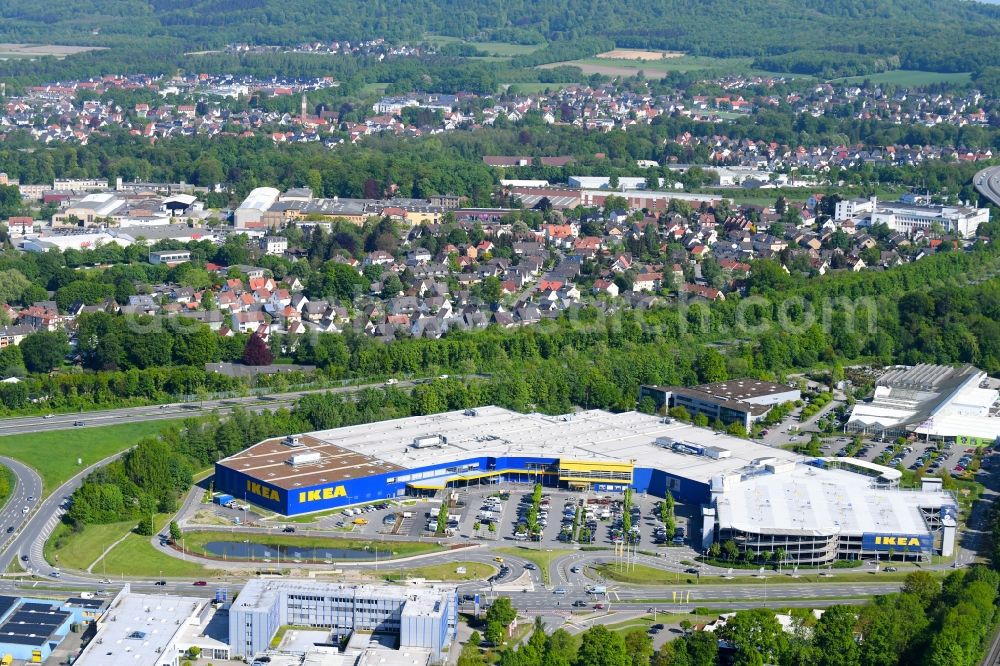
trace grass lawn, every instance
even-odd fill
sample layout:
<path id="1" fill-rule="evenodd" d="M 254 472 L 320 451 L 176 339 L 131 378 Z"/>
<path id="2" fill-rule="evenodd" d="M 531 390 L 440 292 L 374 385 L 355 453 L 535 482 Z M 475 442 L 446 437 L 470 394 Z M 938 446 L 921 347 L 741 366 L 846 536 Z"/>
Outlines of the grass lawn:
<path id="1" fill-rule="evenodd" d="M 619 571 L 615 564 L 601 564 L 595 568 L 605 579 L 634 584 L 670 585 L 674 584 L 695 585 L 763 585 L 766 580 L 753 576 L 739 576 L 729 580 L 718 574 L 703 575 L 699 581 L 696 576 L 664 570 L 653 567 L 638 564 L 626 571 Z M 876 574 L 868 571 L 862 572 L 837 573 L 835 569 L 831 576 L 825 576 L 814 570 L 809 574 L 802 573 L 796 578 L 785 573 L 786 569 L 780 574 L 775 571 L 767 571 L 767 583 L 771 585 L 813 583 L 890 582 L 896 582 L 904 580 L 911 569 L 890 573 L 882 571 Z M 941 572 L 929 571 L 934 576 L 940 576 Z"/>
<path id="2" fill-rule="evenodd" d="M 701 56 L 684 56 L 653 61 L 633 59 L 600 58 L 594 57 L 542 65 L 539 68 L 549 69 L 564 66 L 575 66 L 580 68 L 585 75 L 597 73 L 612 76 L 633 76 L 641 70 L 647 78 L 661 77 L 670 72 L 686 72 L 700 70 L 717 70 L 729 73 L 749 72 L 752 58 L 720 58 Z"/>
<path id="3" fill-rule="evenodd" d="M 506 57 L 510 57 L 529 54 L 541 49 L 545 45 L 525 45 L 503 42 L 472 42 L 471 44 L 482 52 L 487 55 Z"/>
<path id="4" fill-rule="evenodd" d="M 424 578 L 430 580 L 453 581 L 461 581 L 484 580 L 497 571 L 496 567 L 484 563 L 456 561 L 445 564 L 431 565 L 387 572 L 378 572 L 388 581 L 395 581 L 416 578 Z M 461 574 L 456 571 L 461 567 L 465 567 L 465 573 Z"/>
<path id="5" fill-rule="evenodd" d="M 5 492 L 0 493 L 0 510 L 7 504 L 16 485 L 16 477 L 12 470 L 5 466 L 0 465 L 0 476 L 5 482 L 1 487 L 6 489 Z"/>
<path id="6" fill-rule="evenodd" d="M 964 84 L 969 82 L 971 78 L 971 73 L 944 73 L 913 70 L 893 70 L 865 76 L 859 76 L 837 79 L 833 82 L 842 83 L 861 83 L 867 80 L 877 84 L 892 84 L 904 87 L 912 87 L 925 86 L 940 83 Z"/>
<path id="7" fill-rule="evenodd" d="M 434 543 L 391 541 L 376 541 L 357 539 L 322 537 L 310 537 L 281 534 L 270 535 L 220 531 L 197 531 L 185 533 L 183 541 L 185 548 L 194 553 L 209 555 L 203 546 L 207 543 L 217 541 L 242 541 L 250 538 L 253 542 L 275 546 L 286 546 L 306 548 L 321 548 L 352 550 L 359 550 L 377 545 L 380 559 L 386 556 L 402 557 L 442 551 L 442 547 Z"/>
<path id="8" fill-rule="evenodd" d="M 624 634 L 637 628 L 644 630 L 644 631 L 654 624 L 662 624 L 667 625 L 679 623 L 684 620 L 688 620 L 693 624 L 704 622 L 708 622 L 716 618 L 714 616 L 698 615 L 687 613 L 657 613 L 655 623 L 652 615 L 647 615 L 618 623 L 605 625 L 611 631 Z"/>
<path id="9" fill-rule="evenodd" d="M 206 577 L 216 573 L 199 564 L 183 560 L 156 550 L 150 542 L 150 538 L 131 533 L 99 563 L 94 568 L 95 573 L 106 573 L 109 578 L 122 577 L 158 577 L 158 576 L 183 578 Z M 166 529 L 170 516 L 158 515 L 155 520 L 159 533 Z"/>
<path id="10" fill-rule="evenodd" d="M 370 83 L 366 84 L 360 89 L 359 96 L 363 97 L 368 96 L 380 95 L 384 94 L 389 85 L 388 83 Z"/>
<path id="11" fill-rule="evenodd" d="M 173 425 L 179 425 L 183 419 L 128 423 L 108 426 L 81 428 L 70 431 L 52 431 L 14 435 L 0 436 L 0 455 L 5 455 L 30 465 L 39 473 L 43 481 L 43 496 L 47 496 L 62 484 L 84 468 L 107 457 L 130 447 L 144 437 L 155 435 Z M 82 465 L 77 464 L 77 458 L 82 459 Z"/>
<path id="12" fill-rule="evenodd" d="M 542 550 L 524 547 L 502 547 L 493 549 L 494 553 L 505 554 L 517 557 L 527 560 L 535 564 L 541 572 L 543 584 L 549 584 L 549 568 L 552 561 L 560 557 L 575 552 L 567 549 L 551 550 Z"/>
<path id="13" fill-rule="evenodd" d="M 48 561 L 61 567 L 80 570 L 86 570 L 106 549 L 136 526 L 137 520 L 101 525 L 88 525 L 80 532 L 75 532 L 66 524 L 60 523 L 50 538 L 45 544 L 45 556 Z"/>

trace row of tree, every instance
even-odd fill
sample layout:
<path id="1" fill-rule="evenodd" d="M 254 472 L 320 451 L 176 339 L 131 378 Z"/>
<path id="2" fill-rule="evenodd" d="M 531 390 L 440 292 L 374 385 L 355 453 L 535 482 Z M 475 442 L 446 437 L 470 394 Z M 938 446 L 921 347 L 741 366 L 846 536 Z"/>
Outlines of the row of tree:
<path id="1" fill-rule="evenodd" d="M 817 620 L 808 609 L 790 609 L 791 630 L 784 629 L 771 609 L 761 608 L 736 612 L 714 632 L 692 630 L 691 622 L 681 622 L 685 634 L 654 651 L 649 635 L 641 627 L 620 634 L 597 624 L 576 638 L 560 629 L 547 636 L 540 621 L 525 644 L 501 649 L 499 666 L 713 666 L 728 664 L 744 666 L 771 664 L 782 666 L 972 666 L 978 662 L 995 622 L 995 606 L 1000 578 L 996 572 L 979 565 L 967 571 L 952 572 L 942 584 L 929 572 L 914 572 L 907 577 L 900 593 L 880 596 L 865 606 L 830 605 Z M 463 650 L 458 663 L 462 666 L 479 666 L 486 663 L 480 647 L 473 640 Z M 504 638 L 499 616 L 495 617 L 490 638 Z"/>

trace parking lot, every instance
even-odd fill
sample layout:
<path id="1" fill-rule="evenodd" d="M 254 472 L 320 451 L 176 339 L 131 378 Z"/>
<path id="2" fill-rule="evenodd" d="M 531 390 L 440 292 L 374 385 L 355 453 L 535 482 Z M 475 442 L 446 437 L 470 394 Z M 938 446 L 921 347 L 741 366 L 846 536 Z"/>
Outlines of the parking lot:
<path id="1" fill-rule="evenodd" d="M 918 440 L 899 445 L 894 440 L 887 441 L 863 439 L 859 450 L 853 451 L 853 436 L 844 435 L 826 440 L 821 449 L 823 455 L 832 456 L 849 456 L 895 468 L 900 465 L 905 469 L 916 471 L 921 470 L 924 474 L 935 475 L 946 469 L 951 475 L 962 475 L 976 454 L 975 448 L 963 447 L 950 443 L 927 442 Z"/>
<path id="2" fill-rule="evenodd" d="M 529 484 L 503 484 L 503 486 L 487 486 L 456 491 L 460 506 L 452 509 L 450 513 L 460 512 L 456 536 L 491 541 L 506 545 L 522 545 L 544 549 L 563 549 L 575 545 L 596 545 L 610 547 L 624 538 L 621 528 L 623 494 L 616 493 L 578 492 L 560 489 L 544 488 L 537 516 L 539 533 L 532 539 L 527 530 L 533 485 Z M 679 546 L 690 541 L 692 517 L 697 511 L 697 507 L 689 508 L 679 503 L 675 505 L 676 524 L 688 538 L 682 542 L 673 544 L 675 534 L 657 536 L 657 528 L 662 526 L 656 508 L 660 501 L 657 497 L 635 494 L 633 498 L 633 508 L 631 514 L 632 542 L 647 547 L 670 544 Z M 491 532 L 490 523 L 496 525 Z"/>

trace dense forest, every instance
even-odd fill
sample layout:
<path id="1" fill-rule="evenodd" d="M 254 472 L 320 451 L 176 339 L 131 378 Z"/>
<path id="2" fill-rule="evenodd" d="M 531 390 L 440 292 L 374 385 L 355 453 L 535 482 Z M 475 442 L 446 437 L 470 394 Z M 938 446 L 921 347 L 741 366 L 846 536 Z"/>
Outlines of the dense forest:
<path id="1" fill-rule="evenodd" d="M 380 37 L 393 41 L 418 42 L 433 33 L 475 40 L 490 39 L 532 44 L 556 42 L 553 53 L 574 53 L 573 42 L 598 36 L 619 46 L 682 50 L 696 55 L 761 57 L 785 71 L 828 73 L 840 53 L 849 72 L 878 71 L 879 63 L 898 62 L 902 68 L 941 71 L 972 71 L 993 63 L 1000 36 L 1000 8 L 979 3 L 942 0 L 750 0 L 713 0 L 695 3 L 684 0 L 555 0 L 543 3 L 521 0 L 474 3 L 464 0 L 414 0 L 409 2 L 336 0 L 321 3 L 314 0 L 70 0 L 56 4 L 8 0 L 0 1 L 0 41 L 85 44 L 112 47 L 83 57 L 93 75 L 128 65 L 129 61 L 150 63 L 160 72 L 164 67 L 182 67 L 184 53 L 236 42 L 289 45 L 308 41 L 359 40 Z"/>

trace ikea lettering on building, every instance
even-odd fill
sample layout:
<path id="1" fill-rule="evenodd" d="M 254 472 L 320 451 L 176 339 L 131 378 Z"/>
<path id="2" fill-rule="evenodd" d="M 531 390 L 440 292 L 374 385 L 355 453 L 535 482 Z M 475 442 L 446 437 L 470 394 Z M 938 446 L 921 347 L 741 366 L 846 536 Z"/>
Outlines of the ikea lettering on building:
<path id="1" fill-rule="evenodd" d="M 613 413 L 592 410 L 559 416 L 518 413 L 496 407 L 481 408 L 346 427 L 266 440 L 216 463 L 215 488 L 282 515 L 292 516 L 403 497 L 431 496 L 446 489 L 505 483 L 535 484 L 589 493 L 616 494 L 629 489 L 658 497 L 671 496 L 702 511 L 702 529 L 688 538 L 699 551 L 730 539 L 753 555 L 784 550 L 794 562 L 819 566 L 840 559 L 873 558 L 892 549 L 897 557 L 913 559 L 929 552 L 951 556 L 956 541 L 955 497 L 939 488 L 898 491 L 899 471 L 854 459 L 809 457 L 660 417 L 635 412 Z"/>
<path id="2" fill-rule="evenodd" d="M 930 550 L 932 546 L 931 536 L 925 534 L 917 535 L 895 534 L 876 534 L 868 533 L 863 535 L 862 546 L 864 550 L 887 551 L 891 549 L 902 552 L 907 549 L 914 551 L 921 551 Z"/>

